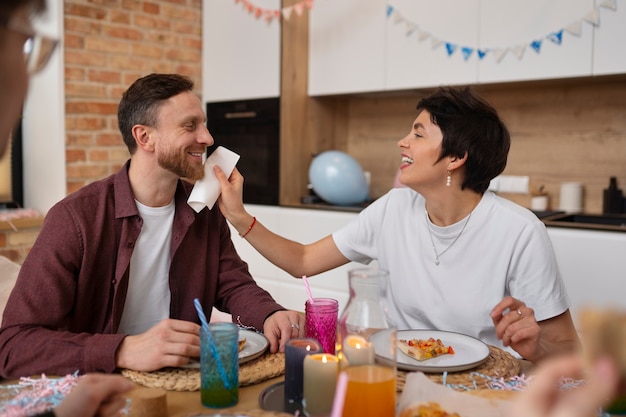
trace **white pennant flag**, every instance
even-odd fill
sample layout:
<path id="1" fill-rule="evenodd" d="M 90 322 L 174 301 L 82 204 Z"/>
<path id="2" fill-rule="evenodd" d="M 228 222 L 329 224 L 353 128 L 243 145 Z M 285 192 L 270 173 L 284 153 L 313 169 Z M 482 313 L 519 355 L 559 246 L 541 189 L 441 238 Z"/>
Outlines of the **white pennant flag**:
<path id="1" fill-rule="evenodd" d="M 616 0 L 601 0 L 599 6 L 600 7 L 604 7 L 614 11 L 618 9 L 617 8 Z"/>
<path id="2" fill-rule="evenodd" d="M 431 48 L 434 50 L 441 46 L 444 42 L 445 41 L 433 37 L 432 39 Z"/>
<path id="3" fill-rule="evenodd" d="M 496 60 L 498 63 L 503 59 L 506 54 L 508 50 L 507 48 L 504 48 L 500 49 L 493 49 L 492 51 L 494 55 Z"/>
<path id="4" fill-rule="evenodd" d="M 411 35 L 418 27 L 417 24 L 411 22 L 407 22 L 406 25 L 406 35 L 407 37 Z"/>
<path id="5" fill-rule="evenodd" d="M 394 15 L 393 20 L 394 24 L 397 24 L 405 21 L 405 20 L 404 16 L 397 12 L 395 12 Z"/>
<path id="6" fill-rule="evenodd" d="M 579 20 L 579 21 L 571 23 L 571 24 L 565 27 L 565 31 L 573 35 L 580 37 L 580 36 L 582 32 L 582 20 Z"/>
<path id="7" fill-rule="evenodd" d="M 600 21 L 600 13 L 598 8 L 594 8 L 592 11 L 587 14 L 584 18 L 584 20 L 590 23 L 596 27 L 599 25 Z"/>
<path id="8" fill-rule="evenodd" d="M 512 48 L 512 52 L 517 56 L 518 60 L 521 60 L 523 56 L 525 51 L 526 45 L 518 45 Z"/>
<path id="9" fill-rule="evenodd" d="M 429 38 L 430 34 L 428 32 L 421 30 L 419 30 L 418 33 L 418 40 L 421 42 Z"/>
<path id="10" fill-rule="evenodd" d="M 289 6 L 282 9 L 282 13 L 283 17 L 285 20 L 289 20 L 290 18 L 293 6 Z"/>

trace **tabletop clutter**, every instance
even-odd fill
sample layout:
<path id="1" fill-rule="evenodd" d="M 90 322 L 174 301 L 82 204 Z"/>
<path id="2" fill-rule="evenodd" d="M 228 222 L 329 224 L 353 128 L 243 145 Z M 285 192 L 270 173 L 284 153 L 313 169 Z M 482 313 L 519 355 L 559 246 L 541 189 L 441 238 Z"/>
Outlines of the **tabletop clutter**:
<path id="1" fill-rule="evenodd" d="M 305 277 L 308 298 L 305 303 L 305 337 L 288 340 L 284 353 L 265 353 L 268 344 L 258 343 L 257 337 L 267 342 L 264 336 L 225 322 L 209 323 L 198 300 L 193 300 L 201 322 L 201 356 L 199 367 L 171 368 L 153 372 L 122 371 L 122 375 L 152 390 L 144 391 L 139 389 L 129 395 L 129 416 L 166 416 L 165 391 L 200 391 L 200 403 L 217 414 L 239 402 L 239 387 L 255 384 L 284 374 L 284 381 L 265 388 L 259 399 L 260 406 L 272 416 L 286 415 L 320 417 L 375 417 L 388 416 L 411 417 L 423 415 L 415 412 L 417 406 L 433 407 L 455 415 L 473 417 L 508 416 L 512 395 L 491 395 L 523 390 L 531 379 L 520 374 L 520 361 L 504 350 L 465 335 L 433 330 L 398 330 L 387 320 L 381 300 L 386 290 L 387 271 L 364 268 L 349 271 L 350 297 L 342 313 L 338 314 L 338 300 L 313 297 Z M 41 409 L 59 402 L 60 385 L 67 388 L 76 382 L 76 375 L 58 379 L 48 379 L 43 374 L 39 380 L 25 379 L 19 383 L 35 388 L 30 394 L 23 389 L 9 401 L 0 397 L 0 415 L 25 415 L 6 413 L 9 409 L 39 402 Z M 404 353 L 398 344 L 418 338 L 423 343 L 441 342 L 455 348 L 439 357 L 420 361 Z M 255 354 L 247 360 L 241 359 L 242 347 L 246 347 L 247 338 Z M 562 389 L 579 386 L 584 381 L 562 380 Z M 275 395 L 272 401 L 264 402 L 271 395 Z M 471 396 L 461 391 L 480 394 Z M 429 342 L 427 335 L 435 336 Z"/>

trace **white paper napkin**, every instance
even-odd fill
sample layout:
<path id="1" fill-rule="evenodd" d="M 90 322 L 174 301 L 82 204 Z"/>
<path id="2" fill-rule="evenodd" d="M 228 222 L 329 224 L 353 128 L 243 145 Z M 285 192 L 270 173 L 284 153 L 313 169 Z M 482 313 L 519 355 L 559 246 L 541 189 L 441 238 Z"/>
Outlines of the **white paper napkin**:
<path id="1" fill-rule="evenodd" d="M 230 176 L 240 156 L 234 152 L 219 145 L 215 150 L 207 159 L 204 164 L 205 176 L 196 182 L 188 199 L 188 203 L 196 212 L 200 212 L 205 206 L 212 209 L 221 191 L 220 185 L 213 171 L 213 167 L 217 165 L 225 172 L 226 176 Z"/>
<path id="2" fill-rule="evenodd" d="M 507 417 L 510 413 L 511 401 L 481 398 L 465 393 L 455 391 L 440 384 L 436 384 L 420 372 L 407 373 L 405 385 L 398 406 L 398 412 L 400 413 L 409 406 L 421 403 L 436 402 L 440 404 L 443 409 L 450 413 L 456 412 L 465 417 Z"/>

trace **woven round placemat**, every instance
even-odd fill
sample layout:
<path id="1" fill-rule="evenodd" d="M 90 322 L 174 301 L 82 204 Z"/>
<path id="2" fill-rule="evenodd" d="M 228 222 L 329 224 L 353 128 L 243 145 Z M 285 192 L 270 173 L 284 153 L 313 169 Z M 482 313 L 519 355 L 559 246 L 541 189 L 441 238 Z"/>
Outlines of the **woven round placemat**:
<path id="1" fill-rule="evenodd" d="M 458 372 L 449 372 L 445 374 L 445 381 L 446 385 L 459 386 L 458 390 L 469 389 L 473 389 L 475 385 L 479 388 L 484 388 L 484 382 L 488 382 L 487 378 L 507 379 L 519 375 L 521 369 L 519 361 L 509 353 L 495 346 L 489 345 L 490 354 L 485 362 L 478 367 L 464 371 Z M 407 372 L 402 370 L 398 370 L 396 388 L 398 392 L 402 392 L 406 379 Z M 424 373 L 428 378 L 437 383 L 444 384 L 444 373 Z"/>
<path id="2" fill-rule="evenodd" d="M 126 369 L 122 370 L 121 374 L 135 383 L 152 388 L 159 388 L 170 391 L 196 391 L 200 389 L 200 369 L 174 368 L 165 368 L 159 371 L 147 372 L 134 371 Z M 272 354 L 268 353 L 252 361 L 240 365 L 239 370 L 239 386 L 242 387 L 259 383 L 264 381 L 284 374 L 285 364 L 284 353 L 278 353 Z"/>
<path id="3" fill-rule="evenodd" d="M 294 415 L 289 413 L 283 412 L 268 411 L 260 409 L 252 409 L 254 410 L 240 411 L 236 411 L 232 413 L 238 416 L 255 417 L 293 417 Z M 192 417 L 207 416 L 207 414 L 191 414 L 185 417 Z M 225 413 L 224 411 L 225 415 L 228 415 L 226 410 Z"/>

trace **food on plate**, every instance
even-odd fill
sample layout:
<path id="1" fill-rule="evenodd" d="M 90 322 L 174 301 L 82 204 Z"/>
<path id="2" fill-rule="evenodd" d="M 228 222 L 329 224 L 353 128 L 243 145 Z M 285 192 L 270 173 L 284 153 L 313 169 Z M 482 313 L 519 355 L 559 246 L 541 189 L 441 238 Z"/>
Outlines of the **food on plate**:
<path id="1" fill-rule="evenodd" d="M 433 402 L 427 402 L 429 403 L 410 406 L 406 408 L 400 413 L 399 417 L 460 417 L 459 413 L 450 413 L 444 410 L 439 403 Z"/>
<path id="2" fill-rule="evenodd" d="M 411 339 L 407 340 L 403 339 L 398 339 L 398 346 L 401 351 L 407 355 L 419 361 L 430 359 L 446 354 L 454 354 L 454 349 L 450 346 L 445 346 L 442 341 L 431 337 L 427 340 L 423 339 Z"/>
<path id="3" fill-rule="evenodd" d="M 241 352 L 243 350 L 246 343 L 246 338 L 243 338 L 238 341 L 238 351 Z"/>

